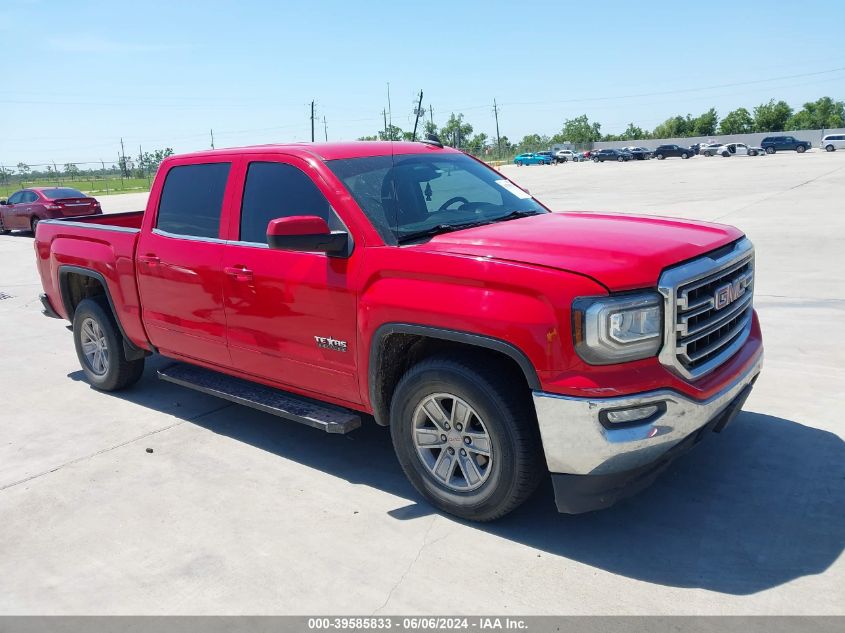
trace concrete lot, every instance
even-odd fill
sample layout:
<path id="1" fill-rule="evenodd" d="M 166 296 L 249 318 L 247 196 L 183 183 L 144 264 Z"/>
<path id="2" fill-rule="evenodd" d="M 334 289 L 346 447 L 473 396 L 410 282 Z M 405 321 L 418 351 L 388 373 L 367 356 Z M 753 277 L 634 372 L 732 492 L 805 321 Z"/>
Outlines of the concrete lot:
<path id="1" fill-rule="evenodd" d="M 758 247 L 757 305 L 766 335 L 767 363 L 743 414 L 721 435 L 712 437 L 672 467 L 650 490 L 609 510 L 579 517 L 557 515 L 547 485 L 521 510 L 493 525 L 470 525 L 433 512 L 402 477 L 385 430 L 368 425 L 348 436 L 331 436 L 156 380 L 155 369 L 167 361 L 153 358 L 141 383 L 118 396 L 96 392 L 83 382 L 66 324 L 41 317 L 30 235 L 0 236 L 0 292 L 13 295 L 0 303 L 0 614 L 289 613 L 845 614 L 845 422 L 845 346 L 842 335 L 845 310 L 845 152 L 809 154 L 553 166 L 503 169 L 552 208 L 639 212 L 723 221 L 743 227 Z M 143 195 L 102 198 L 108 211 L 141 207 Z"/>

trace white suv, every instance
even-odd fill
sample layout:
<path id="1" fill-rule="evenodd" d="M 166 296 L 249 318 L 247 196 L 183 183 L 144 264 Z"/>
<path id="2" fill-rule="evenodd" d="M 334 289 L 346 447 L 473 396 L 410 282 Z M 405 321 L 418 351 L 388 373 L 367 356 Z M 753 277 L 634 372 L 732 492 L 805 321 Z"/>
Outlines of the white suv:
<path id="1" fill-rule="evenodd" d="M 824 136 L 819 146 L 827 151 L 830 152 L 840 149 L 845 149 L 845 134 L 832 134 Z"/>

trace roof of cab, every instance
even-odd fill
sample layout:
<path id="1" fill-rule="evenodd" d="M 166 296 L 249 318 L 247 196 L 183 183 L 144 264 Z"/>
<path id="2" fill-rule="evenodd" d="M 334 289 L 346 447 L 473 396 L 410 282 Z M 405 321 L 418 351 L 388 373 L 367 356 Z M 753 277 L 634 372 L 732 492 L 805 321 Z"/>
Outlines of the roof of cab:
<path id="1" fill-rule="evenodd" d="M 320 143 L 308 143 L 272 144 L 209 150 L 178 155 L 178 158 L 200 158 L 204 157 L 264 153 L 270 153 L 291 154 L 303 156 L 315 156 L 322 160 L 330 160 L 402 154 L 425 153 L 434 151 L 441 152 L 458 153 L 458 151 L 448 147 L 438 147 L 429 143 L 417 142 L 364 141 L 348 141 L 346 142 Z"/>

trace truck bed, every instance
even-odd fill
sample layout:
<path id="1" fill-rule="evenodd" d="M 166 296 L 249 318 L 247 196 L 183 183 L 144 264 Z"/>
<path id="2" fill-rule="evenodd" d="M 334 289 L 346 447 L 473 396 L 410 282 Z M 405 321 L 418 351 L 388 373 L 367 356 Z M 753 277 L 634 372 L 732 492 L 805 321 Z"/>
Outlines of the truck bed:
<path id="1" fill-rule="evenodd" d="M 69 299 L 62 294 L 61 276 L 84 273 L 99 279 L 105 287 L 116 315 L 127 338 L 138 347 L 147 349 L 149 345 L 140 318 L 140 306 L 135 269 L 135 252 L 144 211 L 131 212 L 77 217 L 42 221 L 38 226 L 35 242 L 37 265 L 47 297 L 56 313 L 67 319 L 72 319 L 65 303 Z"/>

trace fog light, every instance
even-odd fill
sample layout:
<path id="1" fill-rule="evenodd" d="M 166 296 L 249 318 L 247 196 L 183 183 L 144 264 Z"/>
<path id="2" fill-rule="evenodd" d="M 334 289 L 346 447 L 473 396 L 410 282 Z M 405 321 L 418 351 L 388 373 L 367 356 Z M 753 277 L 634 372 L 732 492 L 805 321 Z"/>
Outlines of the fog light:
<path id="1" fill-rule="evenodd" d="M 656 404 L 645 406 L 618 410 L 608 411 L 605 412 L 607 421 L 613 424 L 619 424 L 630 423 L 646 419 L 657 413 L 660 407 Z"/>

